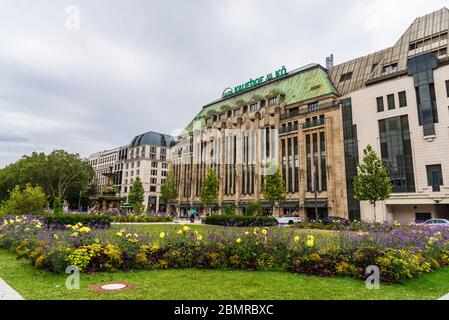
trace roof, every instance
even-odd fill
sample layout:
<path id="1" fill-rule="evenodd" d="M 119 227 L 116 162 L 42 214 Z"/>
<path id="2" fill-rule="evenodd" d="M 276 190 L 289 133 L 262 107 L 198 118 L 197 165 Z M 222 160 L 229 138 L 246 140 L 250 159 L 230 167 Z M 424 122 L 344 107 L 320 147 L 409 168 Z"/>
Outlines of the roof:
<path id="1" fill-rule="evenodd" d="M 204 124 L 204 118 L 210 110 L 214 110 L 218 112 L 223 106 L 227 105 L 234 106 L 240 100 L 247 102 L 251 101 L 254 96 L 267 96 L 275 89 L 283 93 L 285 96 L 284 102 L 288 105 L 316 98 L 330 94 L 340 95 L 332 83 L 325 69 L 318 64 L 310 64 L 289 72 L 285 76 L 264 83 L 254 88 L 235 95 L 217 100 L 204 106 L 194 119 L 187 126 L 183 133 L 190 132 L 195 128 Z"/>
<path id="2" fill-rule="evenodd" d="M 343 95 L 361 88 L 370 82 L 379 80 L 389 76 L 405 73 L 408 59 L 415 56 L 428 52 L 432 52 L 445 48 L 447 53 L 449 18 L 449 11 L 446 7 L 418 18 L 417 17 L 405 32 L 393 46 L 371 54 L 351 60 L 333 67 L 329 69 L 329 74 L 337 88 L 339 92 Z M 383 67 L 392 64 L 397 64 L 396 70 L 390 74 L 383 72 Z M 415 42 L 419 42 L 421 47 L 411 50 L 410 44 L 414 44 Z M 352 72 L 352 76 L 348 79 L 341 76 Z M 429 42 L 428 44 L 424 43 L 425 40 Z"/>
<path id="3" fill-rule="evenodd" d="M 150 131 L 145 133 L 138 135 L 134 137 L 130 144 L 130 147 L 136 147 L 144 145 L 149 145 L 165 147 L 170 147 L 174 145 L 175 143 L 175 138 L 169 135 Z"/>

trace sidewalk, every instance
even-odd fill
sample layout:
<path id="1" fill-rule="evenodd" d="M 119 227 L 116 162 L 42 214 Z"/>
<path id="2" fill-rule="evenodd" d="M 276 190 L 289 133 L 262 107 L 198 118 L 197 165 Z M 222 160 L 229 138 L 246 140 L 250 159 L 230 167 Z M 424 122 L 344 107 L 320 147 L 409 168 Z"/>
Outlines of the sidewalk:
<path id="1" fill-rule="evenodd" d="M 447 294 L 446 295 L 439 298 L 438 300 L 449 300 L 449 293 Z"/>
<path id="2" fill-rule="evenodd" d="M 24 300 L 22 296 L 7 284 L 4 280 L 0 278 L 0 300 Z"/>

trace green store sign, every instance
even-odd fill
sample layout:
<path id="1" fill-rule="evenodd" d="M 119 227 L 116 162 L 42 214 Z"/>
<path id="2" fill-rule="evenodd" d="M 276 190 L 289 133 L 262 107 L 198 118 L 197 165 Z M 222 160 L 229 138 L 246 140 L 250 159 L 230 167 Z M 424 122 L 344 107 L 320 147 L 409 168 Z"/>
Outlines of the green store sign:
<path id="1" fill-rule="evenodd" d="M 238 85 L 233 88 L 229 87 L 224 90 L 221 98 L 225 98 L 242 92 L 250 89 L 261 84 L 286 75 L 287 74 L 287 70 L 284 65 L 282 68 L 274 72 L 270 73 L 265 76 L 261 76 L 254 79 L 251 78 L 249 81 L 243 84 Z"/>

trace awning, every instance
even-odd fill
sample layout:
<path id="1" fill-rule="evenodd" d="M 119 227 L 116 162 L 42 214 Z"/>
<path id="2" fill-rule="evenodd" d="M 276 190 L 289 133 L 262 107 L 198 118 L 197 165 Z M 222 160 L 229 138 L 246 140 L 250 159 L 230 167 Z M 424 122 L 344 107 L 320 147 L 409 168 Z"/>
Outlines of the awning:
<path id="1" fill-rule="evenodd" d="M 314 208 L 315 206 L 315 199 L 306 199 L 304 202 L 304 208 Z M 327 199 L 317 199 L 316 202 L 316 206 L 319 208 L 323 208 L 327 207 Z"/>
<path id="2" fill-rule="evenodd" d="M 299 208 L 299 202 L 297 201 L 283 201 L 285 202 L 281 202 L 280 205 L 281 208 Z"/>

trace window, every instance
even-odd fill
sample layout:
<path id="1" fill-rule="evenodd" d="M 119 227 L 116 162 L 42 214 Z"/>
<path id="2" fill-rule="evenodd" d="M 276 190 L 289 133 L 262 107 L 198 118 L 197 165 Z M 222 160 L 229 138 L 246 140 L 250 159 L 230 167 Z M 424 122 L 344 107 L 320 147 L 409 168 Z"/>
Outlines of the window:
<path id="1" fill-rule="evenodd" d="M 151 165 L 152 168 L 157 168 L 158 167 L 158 163 L 156 162 L 152 162 Z"/>
<path id="2" fill-rule="evenodd" d="M 407 106 L 407 102 L 406 91 L 402 91 L 398 93 L 399 103 L 399 107 L 405 107 Z"/>
<path id="3" fill-rule="evenodd" d="M 250 107 L 250 111 L 253 111 L 258 110 L 258 103 L 253 103 L 255 104 L 251 104 Z"/>
<path id="4" fill-rule="evenodd" d="M 218 116 L 219 120 L 225 120 L 226 118 L 226 114 L 224 113 L 222 114 L 221 114 Z"/>
<path id="5" fill-rule="evenodd" d="M 308 106 L 308 111 L 310 112 L 317 111 L 318 109 L 318 104 L 320 103 L 316 102 L 311 102 L 313 103 L 309 103 Z"/>
<path id="6" fill-rule="evenodd" d="M 157 178 L 151 178 L 150 181 L 151 184 L 157 184 Z"/>
<path id="7" fill-rule="evenodd" d="M 415 191 L 413 160 L 408 119 L 408 115 L 405 115 L 386 119 L 379 120 L 380 146 L 381 148 L 381 157 L 388 169 L 392 186 L 392 193 L 416 192 Z"/>
<path id="8" fill-rule="evenodd" d="M 418 223 L 422 223 L 426 222 L 426 221 L 431 219 L 431 213 L 429 212 L 416 212 L 415 215 L 415 222 Z"/>
<path id="9" fill-rule="evenodd" d="M 140 170 L 137 170 L 136 173 L 137 176 L 140 175 Z"/>
<path id="10" fill-rule="evenodd" d="M 350 80 L 352 77 L 353 72 L 352 71 L 347 73 L 342 74 L 340 78 L 340 82 L 347 81 L 345 80 Z"/>
<path id="11" fill-rule="evenodd" d="M 387 98 L 388 110 L 392 110 L 395 109 L 395 101 L 394 96 L 393 94 L 389 94 L 388 96 L 387 94 Z"/>
<path id="12" fill-rule="evenodd" d="M 240 109 L 236 109 L 233 111 L 233 115 L 236 116 L 241 115 L 241 109 L 239 108 Z"/>
<path id="13" fill-rule="evenodd" d="M 208 118 L 206 121 L 206 124 L 211 125 L 213 123 L 213 119 L 212 118 Z"/>
<path id="14" fill-rule="evenodd" d="M 150 192 L 156 192 L 156 186 L 150 186 Z"/>
<path id="15" fill-rule="evenodd" d="M 443 180 L 442 173 L 441 164 L 436 164 L 438 165 L 427 165 L 426 167 L 428 183 L 428 186 L 432 186 L 432 191 L 435 192 L 439 192 L 440 190 L 440 186 L 443 185 Z"/>
<path id="16" fill-rule="evenodd" d="M 153 176 L 157 176 L 157 170 L 151 170 L 151 175 Z"/>
<path id="17" fill-rule="evenodd" d="M 447 97 L 449 97 L 449 80 L 447 80 L 445 81 L 446 87 Z"/>
<path id="18" fill-rule="evenodd" d="M 277 98 L 275 97 L 271 98 L 270 98 L 268 102 L 268 105 L 271 106 L 275 105 L 277 102 Z"/>
<path id="19" fill-rule="evenodd" d="M 137 167 L 140 167 L 140 161 L 137 162 Z"/>
<path id="20" fill-rule="evenodd" d="M 128 188 L 125 186 L 124 189 L 124 193 L 127 193 Z"/>
<path id="21" fill-rule="evenodd" d="M 384 106 L 383 97 L 378 97 L 376 98 L 377 104 L 377 111 L 379 112 L 383 112 L 384 110 Z"/>
<path id="22" fill-rule="evenodd" d="M 382 73 L 388 73 L 395 72 L 397 69 L 397 63 L 394 63 L 389 65 L 383 66 Z"/>

